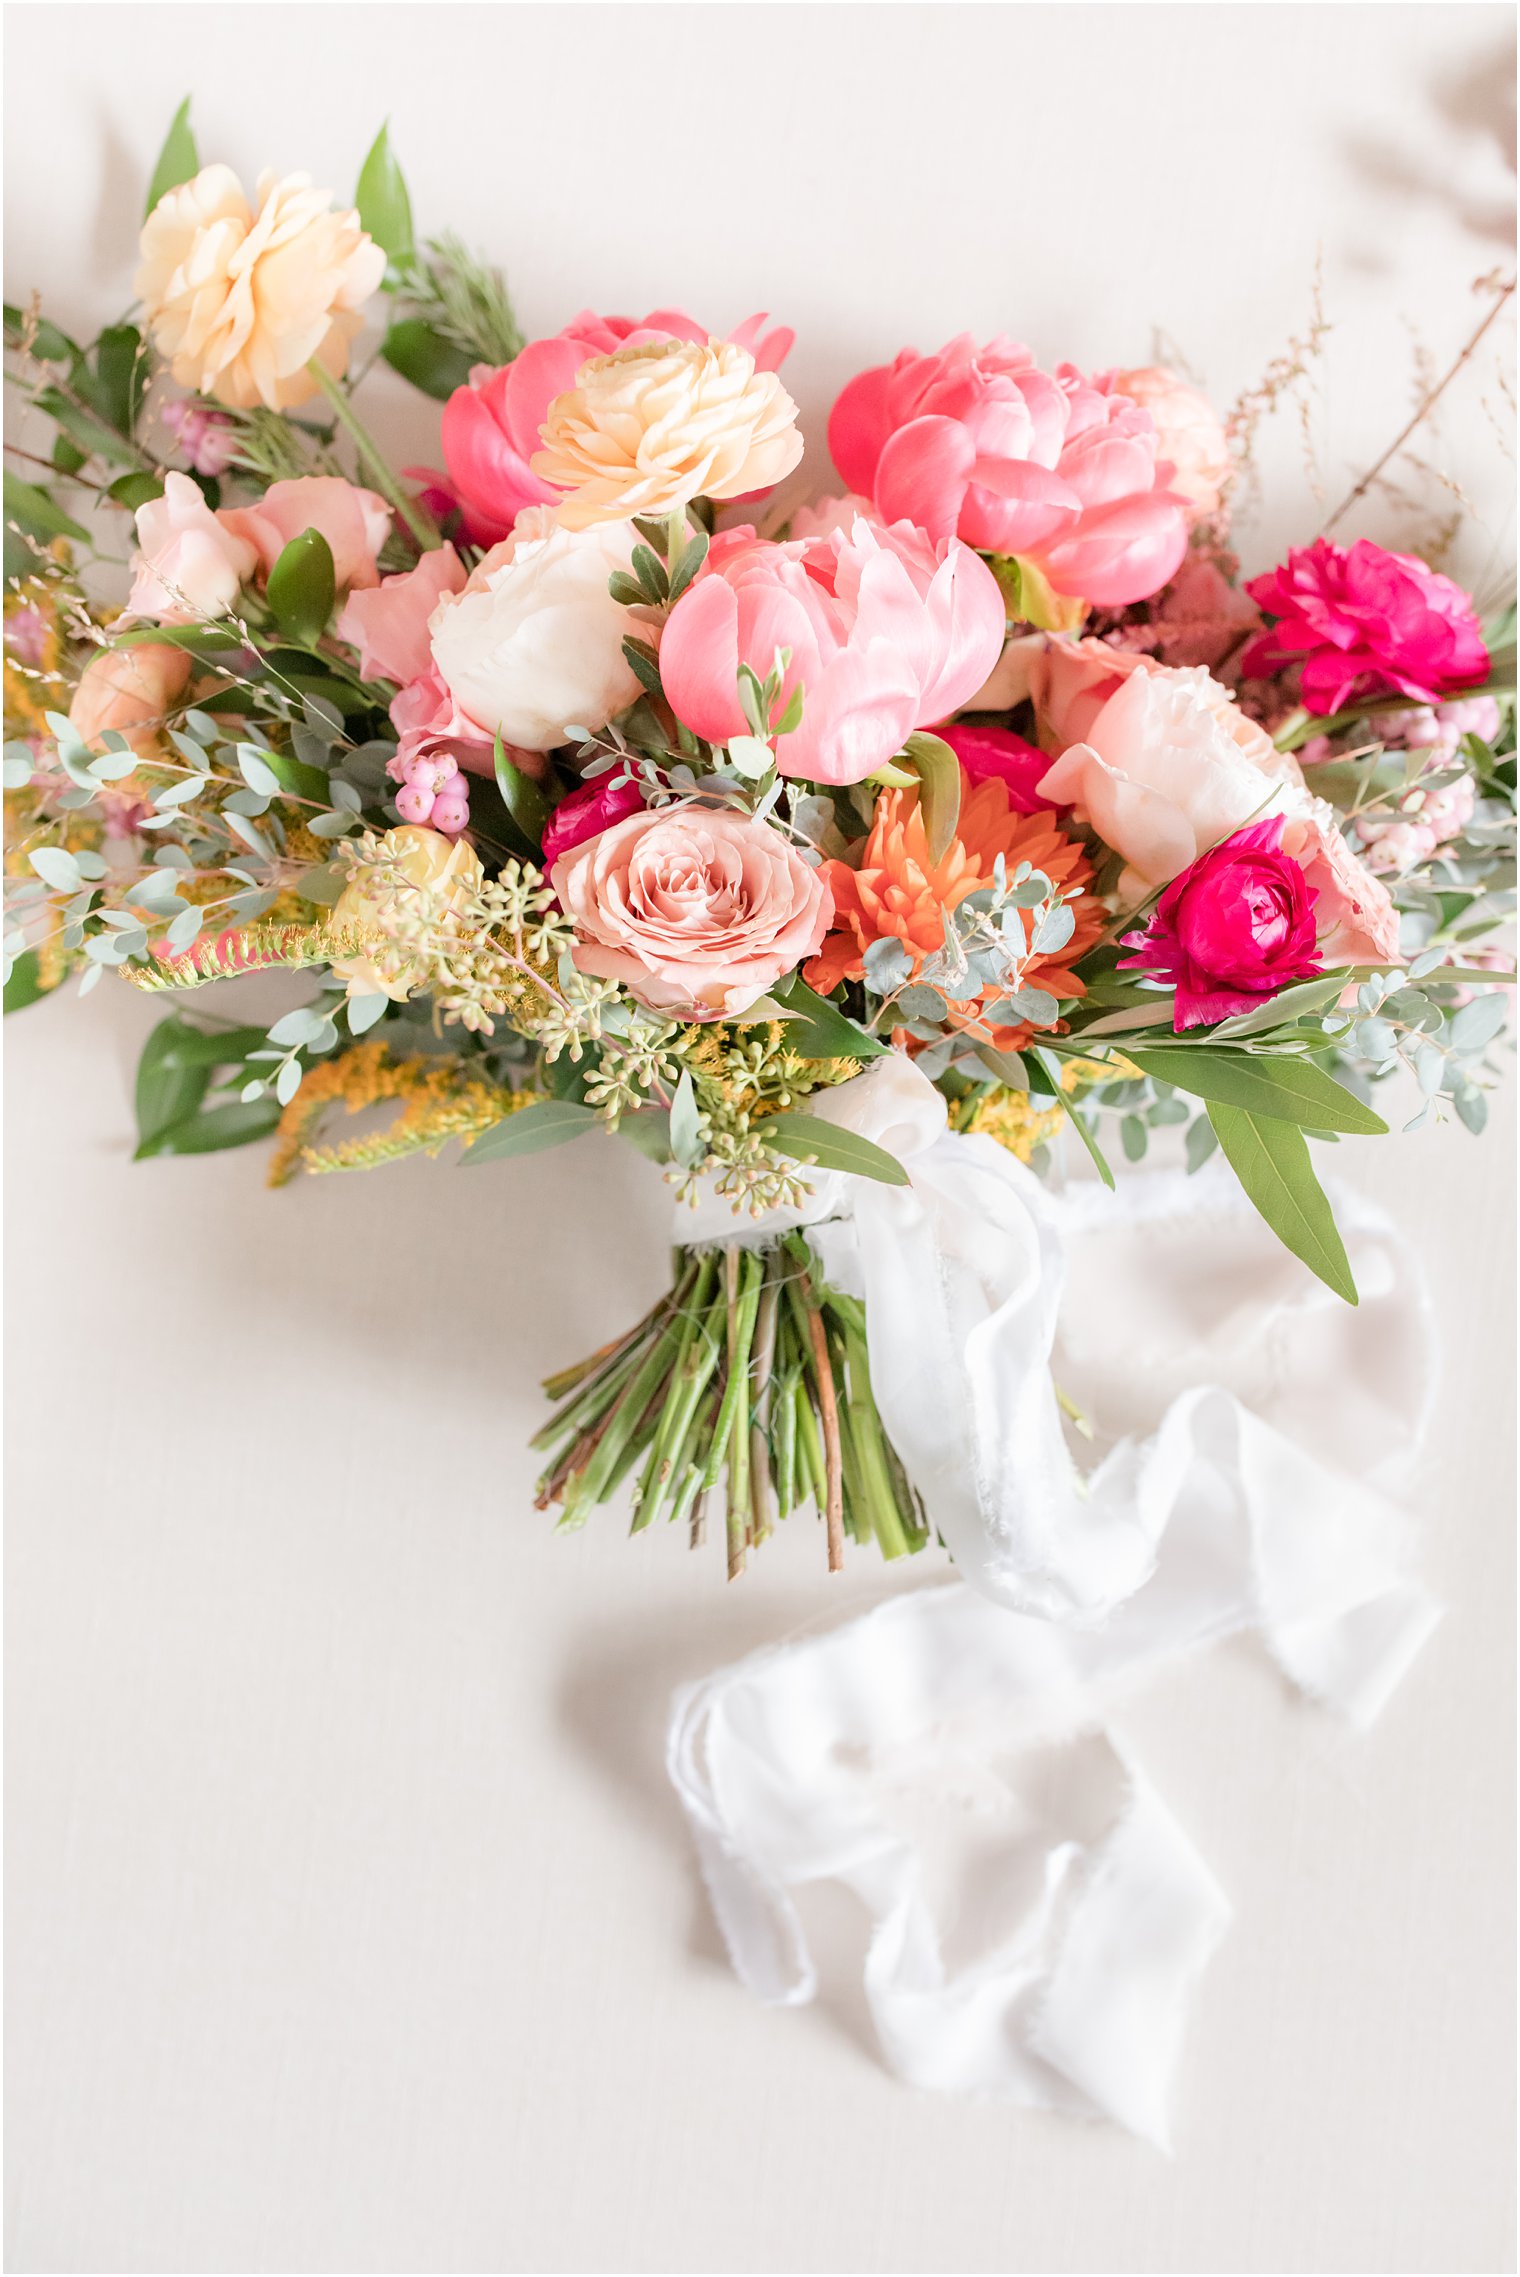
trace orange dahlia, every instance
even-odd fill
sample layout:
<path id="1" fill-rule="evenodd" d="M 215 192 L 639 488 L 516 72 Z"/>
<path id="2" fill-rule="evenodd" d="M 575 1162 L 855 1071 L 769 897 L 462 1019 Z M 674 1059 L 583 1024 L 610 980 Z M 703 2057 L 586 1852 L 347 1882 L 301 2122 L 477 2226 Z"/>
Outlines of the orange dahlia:
<path id="1" fill-rule="evenodd" d="M 956 835 L 938 864 L 931 861 L 916 789 L 889 789 L 880 795 L 858 868 L 834 859 L 821 867 L 834 899 L 834 924 L 817 957 L 806 967 L 806 981 L 821 993 L 863 975 L 865 951 L 877 940 L 895 936 L 913 960 L 915 972 L 943 946 L 943 915 L 979 887 L 993 883 L 996 856 L 1003 855 L 1009 875 L 1025 860 L 1060 889 L 1087 885 L 1092 873 L 1081 847 L 1065 835 L 1054 811 L 1013 811 L 1002 783 L 990 777 L 974 787 L 965 782 Z M 1084 994 L 1084 983 L 1070 968 L 1098 938 L 1107 915 L 1099 899 L 1085 890 L 1073 903 L 1074 933 L 1058 953 L 1036 957 L 1024 970 L 1024 984 L 1066 998 Z M 980 1017 L 978 1006 L 1000 990 L 948 1007 L 951 1023 L 1002 1052 L 1017 1051 L 1029 1040 L 1031 1027 L 991 1024 Z M 1033 930 L 1033 912 L 1024 912 L 1026 942 Z"/>

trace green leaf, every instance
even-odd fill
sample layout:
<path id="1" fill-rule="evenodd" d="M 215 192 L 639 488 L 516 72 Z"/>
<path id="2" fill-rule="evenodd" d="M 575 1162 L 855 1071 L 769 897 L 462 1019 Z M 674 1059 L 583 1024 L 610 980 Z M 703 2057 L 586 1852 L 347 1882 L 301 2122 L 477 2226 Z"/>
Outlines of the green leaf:
<path id="1" fill-rule="evenodd" d="M 39 958 L 34 950 L 25 950 L 16 958 L 3 990 L 3 1012 L 7 1014 L 22 1009 L 52 992 L 41 984 Z"/>
<path id="2" fill-rule="evenodd" d="M 594 1110 L 567 1100 L 548 1099 L 511 1112 L 470 1144 L 461 1159 L 463 1166 L 535 1153 L 570 1141 L 597 1125 L 600 1119 Z"/>
<path id="3" fill-rule="evenodd" d="M 390 149 L 387 122 L 380 130 L 361 168 L 354 200 L 362 226 L 394 263 L 410 262 L 414 252 L 413 224 L 410 200 L 403 174 Z"/>
<path id="4" fill-rule="evenodd" d="M 267 602 L 283 634 L 303 647 L 312 647 L 325 629 L 337 597 L 333 555 L 325 537 L 310 528 L 286 544 L 268 577 Z"/>
<path id="5" fill-rule="evenodd" d="M 44 489 L 19 479 L 7 470 L 4 474 L 3 491 L 5 520 L 35 537 L 46 539 L 61 535 L 80 542 L 89 542 L 88 532 L 66 514 Z"/>
<path id="6" fill-rule="evenodd" d="M 1191 1047 L 1142 1047 L 1125 1043 L 1125 1056 L 1146 1074 L 1204 1100 L 1308 1128 L 1371 1135 L 1386 1135 L 1387 1124 L 1310 1059 Z"/>
<path id="7" fill-rule="evenodd" d="M 125 507 L 134 514 L 140 506 L 163 495 L 164 485 L 160 478 L 142 470 L 129 472 L 116 479 L 109 487 L 107 494 L 112 501 Z"/>
<path id="8" fill-rule="evenodd" d="M 771 998 L 784 1009 L 789 1034 L 786 1041 L 806 1057 L 820 1059 L 843 1057 L 870 1059 L 883 1054 L 887 1047 L 859 1027 L 846 1014 L 809 987 L 798 972 L 770 991 Z"/>
<path id="9" fill-rule="evenodd" d="M 1221 1040 L 1262 1033 L 1333 1006 L 1345 991 L 1348 982 L 1345 971 L 1291 985 L 1249 1012 L 1226 1020 L 1213 1030 L 1214 1036 Z"/>
<path id="10" fill-rule="evenodd" d="M 199 170 L 199 159 L 195 139 L 189 124 L 190 99 L 187 95 L 176 113 L 158 157 L 150 183 L 144 217 L 151 213 L 167 192 L 193 178 Z"/>
<path id="11" fill-rule="evenodd" d="M 701 1150 L 699 1115 L 691 1072 L 688 1068 L 681 1073 L 669 1112 L 668 1141 L 677 1163 L 688 1166 L 695 1165 L 700 1160 Z"/>
<path id="12" fill-rule="evenodd" d="M 909 737 L 900 758 L 919 775 L 920 801 L 930 859 L 936 863 L 943 859 L 955 835 L 960 806 L 962 777 L 959 762 L 953 749 L 936 736 L 920 732 Z"/>
<path id="13" fill-rule="evenodd" d="M 98 456 L 107 461 L 130 466 L 137 462 L 134 447 L 118 430 L 94 412 L 82 407 L 55 388 L 49 387 L 38 391 L 35 404 L 62 428 L 87 457 Z M 80 385 L 86 384 L 87 375 L 80 374 Z"/>
<path id="14" fill-rule="evenodd" d="M 1347 1256 L 1328 1201 L 1315 1176 L 1303 1132 L 1290 1122 L 1262 1116 L 1212 1100 L 1206 1105 L 1210 1123 L 1247 1196 L 1280 1240 L 1337 1294 L 1354 1306 L 1359 1299 Z"/>
<path id="15" fill-rule="evenodd" d="M 134 433 L 149 368 L 140 333 L 133 325 L 120 325 L 103 331 L 96 346 L 94 398 L 103 416 L 127 437 Z"/>
<path id="16" fill-rule="evenodd" d="M 1059 1104 L 1087 1150 L 1103 1183 L 1111 1190 L 1117 1189 L 1114 1174 L 1085 1119 L 1076 1107 L 1071 1096 L 1061 1086 L 1059 1060 L 1041 1050 L 1035 1050 L 1029 1055 L 1044 1077 L 1054 1104 Z M 1037 1087 L 1031 1082 L 1032 1091 Z"/>
<path id="17" fill-rule="evenodd" d="M 445 400 L 458 388 L 466 384 L 475 359 L 420 318 L 406 318 L 391 325 L 381 343 L 380 354 L 400 376 L 434 400 Z"/>
<path id="18" fill-rule="evenodd" d="M 838 1170 L 895 1185 L 909 1185 L 908 1173 L 900 1161 L 881 1147 L 812 1113 L 792 1111 L 766 1118 L 761 1128 L 766 1142 L 778 1151 L 802 1160 L 811 1159 L 824 1170 Z"/>
<path id="19" fill-rule="evenodd" d="M 656 651 L 647 644 L 626 636 L 622 643 L 623 654 L 636 676 L 647 691 L 658 697 L 663 694 Z"/>
<path id="20" fill-rule="evenodd" d="M 139 1059 L 135 1092 L 135 1108 L 138 1130 L 137 1160 L 165 1150 L 158 1145 L 161 1135 L 194 1114 L 210 1085 L 211 1066 L 187 1063 L 174 1052 L 186 1026 L 177 1014 L 171 1014 L 151 1031 Z"/>
<path id="21" fill-rule="evenodd" d="M 495 778 L 508 812 L 535 851 L 541 854 L 544 828 L 550 814 L 550 807 L 540 787 L 507 757 L 500 731 L 495 737 L 494 754 Z"/>
<path id="22" fill-rule="evenodd" d="M 166 1155 L 188 1155 L 224 1150 L 252 1142 L 270 1134 L 278 1123 L 281 1110 L 277 1100 L 267 1097 L 248 1102 L 231 1102 L 198 1112 L 158 1133 L 150 1148 L 138 1148 L 138 1158 Z"/>
<path id="23" fill-rule="evenodd" d="M 81 354 L 77 345 L 54 324 L 39 316 L 34 318 L 14 305 L 4 304 L 5 345 L 17 349 L 30 332 L 30 355 L 37 360 L 44 362 L 73 363 Z"/>
<path id="24" fill-rule="evenodd" d="M 166 1041 L 163 1047 L 163 1065 L 185 1068 L 241 1066 L 252 1052 L 263 1048 L 267 1042 L 267 1031 L 263 1026 L 244 1025 L 222 1030 L 201 1030 L 180 1017 L 177 1033 Z"/>

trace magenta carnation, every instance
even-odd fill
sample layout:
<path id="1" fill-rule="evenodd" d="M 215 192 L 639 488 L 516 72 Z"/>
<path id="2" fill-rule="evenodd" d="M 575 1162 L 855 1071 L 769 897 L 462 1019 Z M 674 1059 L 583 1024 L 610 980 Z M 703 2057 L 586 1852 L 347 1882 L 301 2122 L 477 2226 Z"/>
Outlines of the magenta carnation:
<path id="1" fill-rule="evenodd" d="M 1319 538 L 1307 548 L 1291 550 L 1284 566 L 1248 582 L 1246 590 L 1265 614 L 1278 620 L 1248 646 L 1241 661 L 1246 676 L 1264 676 L 1301 660 L 1302 705 L 1317 716 L 1331 714 L 1352 702 L 1395 692 L 1429 704 L 1481 682 L 1489 671 L 1489 656 L 1471 600 L 1461 588 L 1416 557 L 1393 553 L 1362 539 L 1347 550 Z"/>
<path id="2" fill-rule="evenodd" d="M 973 786 L 991 778 L 1003 784 L 1011 810 L 1025 814 L 1053 810 L 1066 802 L 1039 794 L 1038 785 L 1052 765 L 1051 756 L 1007 729 L 959 723 L 939 728 L 936 732 L 955 752 L 965 777 Z"/>
<path id="3" fill-rule="evenodd" d="M 1283 820 L 1277 816 L 1242 829 L 1197 859 L 1165 888 L 1146 929 L 1126 936 L 1125 945 L 1139 952 L 1120 962 L 1175 985 L 1174 1029 L 1179 1031 L 1246 1012 L 1293 981 L 1310 977 L 1322 969 L 1316 941 L 1315 894 L 1299 864 L 1282 850 Z"/>
<path id="4" fill-rule="evenodd" d="M 542 847 L 542 867 L 546 873 L 564 854 L 642 809 L 645 803 L 637 781 L 613 776 L 600 778 L 567 795 L 554 809 L 544 829 Z"/>

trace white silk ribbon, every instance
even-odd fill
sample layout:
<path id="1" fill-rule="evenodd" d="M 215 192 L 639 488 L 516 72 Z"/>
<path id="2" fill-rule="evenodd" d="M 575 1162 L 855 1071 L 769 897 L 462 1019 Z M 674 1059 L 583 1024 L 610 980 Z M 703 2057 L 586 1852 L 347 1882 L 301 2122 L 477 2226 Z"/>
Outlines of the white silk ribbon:
<path id="1" fill-rule="evenodd" d="M 817 1983 L 794 1891 L 824 1878 L 853 1888 L 873 1920 L 863 1988 L 888 2064 L 918 2085 L 1106 2115 L 1160 2145 L 1188 1990 L 1228 1918 L 1223 1893 L 1103 1713 L 1116 1686 L 1237 1630 L 1255 1630 L 1291 1681 L 1360 1726 L 1377 1714 L 1439 1616 L 1404 1564 L 1405 1517 L 1380 1489 L 1403 1476 L 1422 1435 L 1431 1388 L 1427 1305 L 1407 1254 L 1383 1217 L 1353 1195 L 1336 1199 L 1363 1302 L 1347 1308 L 1282 1250 L 1223 1173 L 1132 1177 L 1121 1197 L 1084 1184 L 1058 1199 L 994 1141 L 948 1132 L 943 1101 L 911 1063 L 896 1053 L 814 1107 L 902 1160 L 908 1187 L 826 1173 L 803 1210 L 763 1221 L 745 1240 L 806 1223 L 828 1279 L 865 1300 L 872 1384 L 888 1433 L 965 1581 L 908 1593 L 834 1632 L 772 1649 L 683 1690 L 673 1705 L 668 1759 L 737 1973 L 763 2000 L 805 2002 Z M 1124 1432 L 1084 1479 L 1070 1454 L 1051 1375 L 1054 1351 L 1064 1383 Z M 707 1200 L 677 1228 L 685 1242 L 736 1238 L 727 1207 Z M 969 1842 L 972 1863 L 957 1889 L 946 1872 Z M 1069 1252 L 1076 1301 L 1061 1302 Z"/>

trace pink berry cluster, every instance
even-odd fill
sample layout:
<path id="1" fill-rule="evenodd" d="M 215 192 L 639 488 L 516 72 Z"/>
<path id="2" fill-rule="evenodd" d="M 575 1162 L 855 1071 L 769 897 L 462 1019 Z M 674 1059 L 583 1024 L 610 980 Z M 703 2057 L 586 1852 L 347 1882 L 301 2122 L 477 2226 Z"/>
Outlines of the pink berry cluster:
<path id="1" fill-rule="evenodd" d="M 396 798 L 397 810 L 408 824 L 426 824 L 444 835 L 457 836 L 466 828 L 469 817 L 468 782 L 453 756 L 435 749 L 404 758 L 399 755 L 388 763 L 387 773 L 401 785 Z"/>

